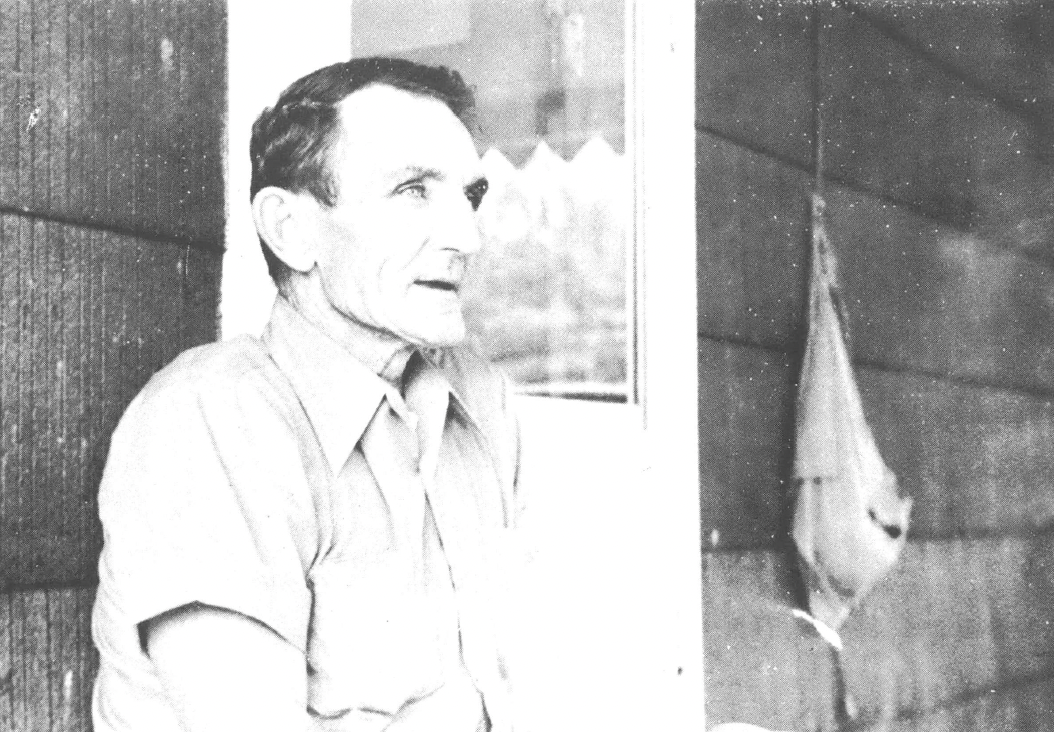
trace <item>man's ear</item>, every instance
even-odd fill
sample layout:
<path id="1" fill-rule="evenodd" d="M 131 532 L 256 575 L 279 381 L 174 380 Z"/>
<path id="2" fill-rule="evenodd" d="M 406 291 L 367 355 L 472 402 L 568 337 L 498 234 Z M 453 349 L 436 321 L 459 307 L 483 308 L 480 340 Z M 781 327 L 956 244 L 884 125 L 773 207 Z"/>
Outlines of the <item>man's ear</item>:
<path id="1" fill-rule="evenodd" d="M 307 218 L 310 214 L 308 204 L 303 195 L 297 194 L 282 188 L 272 186 L 263 188 L 254 195 L 252 202 L 252 211 L 257 232 L 275 255 L 291 269 L 304 273 L 310 271 L 316 262 L 313 237 L 309 235 L 310 227 Z"/>

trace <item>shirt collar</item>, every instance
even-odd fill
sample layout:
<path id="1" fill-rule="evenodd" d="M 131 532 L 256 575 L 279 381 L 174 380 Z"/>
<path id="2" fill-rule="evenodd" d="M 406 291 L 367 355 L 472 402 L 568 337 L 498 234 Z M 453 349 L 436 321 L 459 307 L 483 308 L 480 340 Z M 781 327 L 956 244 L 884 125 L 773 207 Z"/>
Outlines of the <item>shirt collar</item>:
<path id="1" fill-rule="evenodd" d="M 339 471 L 364 432 L 390 387 L 386 382 L 297 311 L 282 297 L 278 295 L 262 339 L 272 358 L 290 382 L 314 429 L 318 440 L 334 474 Z"/>
<path id="2" fill-rule="evenodd" d="M 465 419 L 478 429 L 480 424 L 470 406 L 471 402 L 463 396 L 465 378 L 452 349 L 419 349 L 407 365 L 407 375 L 406 382 L 408 386 L 416 379 L 421 379 L 427 371 L 437 372 L 448 390 L 450 397 L 450 404 L 454 406 Z"/>
<path id="3" fill-rule="evenodd" d="M 290 305 L 283 297 L 278 295 L 262 339 L 272 358 L 288 379 L 308 416 L 327 460 L 334 474 L 338 473 L 374 417 L 378 408 L 386 397 L 398 412 L 405 405 L 401 395 L 387 382 L 349 351 L 332 339 Z M 443 351 L 429 351 L 424 355 L 417 353 L 407 365 L 407 393 L 416 382 L 427 381 L 433 389 L 444 390 L 452 404 L 475 424 L 467 405 L 452 386 L 443 366 L 448 359 Z"/>

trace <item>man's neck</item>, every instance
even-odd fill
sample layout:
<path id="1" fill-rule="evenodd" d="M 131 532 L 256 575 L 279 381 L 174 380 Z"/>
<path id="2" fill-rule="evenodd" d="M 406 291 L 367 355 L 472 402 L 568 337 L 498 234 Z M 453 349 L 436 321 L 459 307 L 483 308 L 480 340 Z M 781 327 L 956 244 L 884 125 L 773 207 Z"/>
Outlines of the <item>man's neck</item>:
<path id="1" fill-rule="evenodd" d="M 330 307 L 319 308 L 311 298 L 298 298 L 295 291 L 280 292 L 279 296 L 284 298 L 295 309 L 365 366 L 397 388 L 401 388 L 402 378 L 410 357 L 415 350 L 414 346 L 391 334 L 368 327 L 350 319 Z"/>

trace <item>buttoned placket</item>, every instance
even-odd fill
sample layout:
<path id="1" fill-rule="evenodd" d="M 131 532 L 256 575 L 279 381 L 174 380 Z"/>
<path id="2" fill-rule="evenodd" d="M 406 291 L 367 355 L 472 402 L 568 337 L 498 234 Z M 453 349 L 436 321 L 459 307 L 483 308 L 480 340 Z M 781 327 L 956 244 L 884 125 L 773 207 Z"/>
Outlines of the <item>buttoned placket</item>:
<path id="1" fill-rule="evenodd" d="M 484 628 L 465 627 L 466 621 L 484 611 L 479 599 L 470 599 L 479 589 L 477 580 L 472 588 L 459 587 L 457 578 L 467 570 L 458 571 L 457 558 L 465 553 L 460 547 L 463 537 L 443 535 L 455 531 L 460 522 L 454 515 L 446 516 L 451 507 L 443 503 L 444 494 L 437 483 L 438 464 L 452 398 L 448 382 L 436 369 L 426 366 L 413 375 L 405 391 L 405 398 L 392 387 L 387 388 L 383 401 L 362 440 L 363 452 L 393 515 L 393 522 L 414 559 L 415 571 L 422 572 L 424 512 L 430 507 L 457 609 L 457 630 L 465 655 L 461 660 L 479 688 L 483 681 L 478 675 L 490 654 L 486 649 L 493 647 L 493 640 Z M 488 710 L 493 717 L 500 700 L 489 698 Z M 474 423 L 469 420 L 470 428 L 477 429 Z"/>
<path id="2" fill-rule="evenodd" d="M 469 567 L 460 565 L 461 573 L 451 562 L 469 560 L 461 543 L 464 536 L 449 536 L 443 550 L 449 566 L 458 606 L 459 624 L 465 665 L 478 688 L 491 690 L 487 697 L 487 710 L 492 722 L 502 721 L 494 729 L 508 729 L 509 709 L 494 684 L 486 680 L 491 679 L 496 655 L 495 639 L 492 634 L 493 628 L 482 622 L 481 613 L 485 614 L 493 610 L 478 593 L 484 588 L 482 577 L 476 576 L 470 586 L 459 586 L 459 579 Z M 452 525 L 443 519 L 450 505 L 438 503 L 444 498 L 439 486 L 437 471 L 440 448 L 449 409 L 458 403 L 444 377 L 436 369 L 425 369 L 417 375 L 406 390 L 406 400 L 425 420 L 422 426 L 421 442 L 420 475 L 429 498 L 441 537 L 444 527 L 453 532 Z M 479 432 L 478 424 L 465 412 L 459 409 L 459 415 L 465 418 L 465 428 Z M 485 562 L 488 557 L 474 557 Z"/>
<path id="3" fill-rule="evenodd" d="M 411 357 L 404 395 L 375 373 L 332 348 L 328 340 L 310 337 L 315 331 L 293 310 L 279 299 L 265 341 L 276 363 L 287 374 L 304 406 L 334 476 L 347 469 L 349 453 L 357 448 L 384 501 L 396 545 L 391 548 L 407 559 L 405 574 L 392 580 L 447 595 L 434 608 L 449 619 L 436 626 L 444 657 L 462 668 L 452 673 L 468 672 L 478 690 L 494 688 L 487 671 L 489 634 L 479 632 L 478 618 L 489 606 L 474 599 L 480 587 L 479 574 L 481 517 L 472 504 L 478 499 L 473 481 L 461 483 L 459 464 L 474 449 L 490 450 L 477 421 L 455 391 L 440 363 L 444 353 L 430 358 L 419 353 Z M 492 720 L 501 701 L 487 697 L 487 711 Z M 449 477 L 442 463 L 448 458 L 453 471 Z M 309 356 L 321 349 L 324 357 Z"/>
<path id="4" fill-rule="evenodd" d="M 418 433 L 420 419 L 408 409 L 404 401 L 394 389 L 389 388 L 369 427 L 362 438 L 364 456 L 385 498 L 399 542 L 411 559 L 416 583 L 423 578 L 424 534 L 427 492 L 420 473 L 420 443 Z"/>

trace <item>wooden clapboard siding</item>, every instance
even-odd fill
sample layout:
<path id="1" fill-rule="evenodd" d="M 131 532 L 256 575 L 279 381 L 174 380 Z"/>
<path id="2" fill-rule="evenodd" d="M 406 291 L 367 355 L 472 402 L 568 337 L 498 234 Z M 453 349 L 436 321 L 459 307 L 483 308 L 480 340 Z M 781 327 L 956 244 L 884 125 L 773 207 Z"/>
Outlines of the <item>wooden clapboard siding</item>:
<path id="1" fill-rule="evenodd" d="M 876 719 L 941 706 L 956 698 L 1051 675 L 1054 668 L 1054 542 L 1049 533 L 1030 538 L 1000 538 L 911 543 L 901 566 L 880 585 L 864 607 L 846 623 L 843 634 L 848 688 L 863 718 Z M 919 622 L 919 612 L 926 613 L 928 622 Z"/>
<path id="2" fill-rule="evenodd" d="M 869 728 L 903 732 L 916 729 L 922 732 L 984 732 L 1022 730 L 1033 732 L 1049 732 L 1054 729 L 1054 712 L 1051 702 L 1054 697 L 1054 683 L 1047 678 L 1003 689 L 986 691 L 938 709 L 923 713 L 906 715 L 886 725 L 875 725 Z"/>
<path id="3" fill-rule="evenodd" d="M 847 292 L 853 292 L 851 329 L 856 357 L 865 362 L 950 376 L 955 378 L 1028 391 L 1049 392 L 1054 382 L 1054 352 L 1046 335 L 1054 312 L 1048 293 L 1054 285 L 1054 262 L 1007 249 L 976 235 L 929 220 L 900 207 L 886 205 L 865 197 L 833 192 L 827 198 L 832 207 L 831 232 L 843 256 L 842 278 Z"/>
<path id="4" fill-rule="evenodd" d="M 920 61 L 912 51 L 890 41 L 859 15 L 829 6 L 824 9 L 819 59 L 826 176 L 883 198 L 913 206 L 938 219 L 966 224 L 988 210 L 993 189 L 1014 180 L 1007 174 L 1023 166 L 1021 151 L 1028 151 L 1035 135 L 1031 123 L 940 67 Z M 812 168 L 813 96 L 810 8 L 807 4 L 719 0 L 700 4 L 697 16 L 697 125 L 703 130 L 802 168 Z"/>
<path id="5" fill-rule="evenodd" d="M 16 732 L 81 732 L 89 728 L 91 690 L 98 662 L 90 637 L 90 615 L 94 591 L 87 589 L 69 588 L 15 592 L 0 596 L 0 627 L 5 629 L 0 635 L 0 729 Z"/>
<path id="6" fill-rule="evenodd" d="M 1054 657 L 1050 650 L 1054 641 L 1054 540 L 1046 534 L 1033 539 L 1001 539 L 912 542 L 896 570 L 876 587 L 870 599 L 844 626 L 842 664 L 855 725 L 863 727 L 949 714 L 961 707 L 970 708 L 995 692 L 1006 698 L 994 708 L 1010 707 L 1017 692 L 1038 683 L 1049 689 Z M 745 720 L 782 729 L 833 729 L 834 659 L 823 642 L 801 621 L 790 615 L 795 605 L 786 589 L 791 582 L 792 562 L 784 552 L 712 552 L 705 557 L 707 657 L 707 708 L 710 722 Z M 715 636 L 731 639 L 723 644 L 713 642 Z M 992 729 L 979 724 L 970 729 Z"/>
<path id="7" fill-rule="evenodd" d="M 940 69 L 922 62 L 904 47 L 887 41 L 875 28 L 850 12 L 825 13 L 821 49 L 824 133 L 827 137 L 825 167 L 834 178 L 851 182 L 873 193 L 915 206 L 933 216 L 955 221 L 969 221 L 981 205 L 979 198 L 1014 165 L 1030 134 L 1027 123 Z M 911 154 L 889 154 L 900 149 Z"/>
<path id="8" fill-rule="evenodd" d="M 764 150 L 772 155 L 806 165 L 811 158 L 812 96 L 809 6 L 805 3 L 778 3 L 761 0 L 707 0 L 696 3 L 696 123 L 700 128 L 723 136 L 749 148 Z"/>
<path id="9" fill-rule="evenodd" d="M 698 326 L 701 337 L 732 340 L 775 349 L 786 349 L 799 336 L 807 276 L 807 179 L 800 171 L 768 156 L 762 155 L 707 133 L 697 134 L 697 194 L 698 272 L 700 298 Z"/>
<path id="10" fill-rule="evenodd" d="M 150 375 L 184 349 L 214 338 L 220 265 L 218 252 L 143 240 L 102 230 L 90 230 L 14 215 L 0 216 L 0 250 L 4 263 L 0 320 L 3 324 L 2 372 L 2 425 L 3 465 L 0 474 L 0 587 L 58 582 L 81 582 L 94 577 L 94 561 L 101 537 L 95 516 L 95 491 L 105 458 L 109 435 L 126 405 Z"/>
<path id="11" fill-rule="evenodd" d="M 177 268 L 182 273 L 182 316 L 179 321 L 181 342 L 187 347 L 215 340 L 219 331 L 219 291 L 222 267 L 222 253 L 210 250 L 187 246 L 183 250 L 184 256 Z"/>
<path id="12" fill-rule="evenodd" d="M 823 642 L 790 613 L 796 605 L 791 592 L 793 567 L 780 552 L 751 551 L 747 552 L 713 552 L 703 556 L 706 711 L 708 725 L 729 721 L 743 721 L 788 730 L 831 729 L 834 721 L 834 669 L 832 657 Z"/>
<path id="13" fill-rule="evenodd" d="M 116 421 L 143 382 L 180 351 L 215 338 L 224 217 L 222 152 L 225 109 L 226 4 L 219 0 L 123 0 L 119 2 L 70 2 L 66 0 L 0 1 L 0 288 L 0 730 L 90 731 L 90 691 L 98 661 L 90 639 L 90 615 L 100 538 L 95 493 Z"/>
<path id="14" fill-rule="evenodd" d="M 868 418 L 883 455 L 916 501 L 904 560 L 843 626 L 845 679 L 858 713 L 852 729 L 940 730 L 1045 729 L 1053 727 L 1054 637 L 1051 630 L 1054 497 L 1054 267 L 1049 147 L 1051 116 L 1016 98 L 1049 80 L 1053 47 L 1039 48 L 1054 26 L 1054 13 L 1030 1 L 982 11 L 928 4 L 898 5 L 839 0 L 823 4 L 818 50 L 829 222 L 849 315 L 857 375 Z M 697 4 L 697 185 L 699 300 L 700 454 L 702 488 L 707 705 L 709 721 L 745 720 L 783 729 L 835 729 L 834 665 L 810 629 L 790 616 L 799 585 L 787 534 L 796 373 L 803 345 L 808 253 L 808 196 L 813 180 L 813 4 L 708 0 Z"/>
<path id="15" fill-rule="evenodd" d="M 839 259 L 840 278 L 852 304 L 849 310 L 855 357 L 861 361 L 890 368 L 907 368 L 965 379 L 1041 391 L 1054 384 L 1054 348 L 1043 336 L 1054 315 L 1054 304 L 1046 293 L 1054 284 L 1054 261 L 1015 251 L 979 235 L 920 215 L 915 210 L 834 186 L 828 190 L 829 227 Z M 721 293 L 721 297 L 702 297 L 699 320 L 701 335 L 781 349 L 793 349 L 801 334 L 808 252 L 806 240 L 806 206 L 810 177 L 770 158 L 709 135 L 699 135 L 699 198 L 706 202 L 698 216 L 700 293 Z"/>
<path id="16" fill-rule="evenodd" d="M 217 49 L 225 48 L 225 4 L 217 0 L 69 3 L 64 0 L 38 0 L 34 2 L 8 2 L 0 5 L 0 96 L 5 133 L 0 139 L 0 204 L 3 208 L 216 247 L 222 242 L 223 211 L 216 196 L 222 189 L 223 139 L 216 126 L 225 111 L 224 64 L 215 62 Z M 35 109 L 40 111 L 32 128 L 29 121 Z"/>
<path id="17" fill-rule="evenodd" d="M 699 342 L 700 454 L 702 535 L 707 548 L 731 548 L 770 547 L 783 541 L 787 500 L 786 480 L 791 466 L 793 379 L 791 362 L 783 352 L 720 343 L 702 337 Z"/>
<path id="18" fill-rule="evenodd" d="M 952 4 L 902 3 L 898 5 L 853 0 L 842 4 L 874 23 L 877 28 L 904 38 L 907 42 L 950 72 L 962 77 L 1021 111 L 1025 117 L 1050 113 L 1049 103 L 1036 94 L 1036 88 L 1050 81 L 1054 72 L 1046 63 L 1053 52 L 1049 43 L 1054 36 L 1054 23 L 1038 3 L 958 3 Z"/>
<path id="19" fill-rule="evenodd" d="M 859 366 L 857 378 L 868 418 L 884 457 L 897 474 L 904 490 L 915 498 L 911 535 L 919 539 L 1008 534 L 1020 535 L 1046 528 L 1054 522 L 1054 407 L 1049 398 L 1018 391 L 937 379 L 928 375 Z M 703 536 L 712 547 L 722 549 L 769 548 L 781 542 L 789 498 L 786 481 L 790 469 L 795 367 L 783 352 L 700 339 L 699 348 L 701 401 L 705 409 L 701 416 Z"/>

